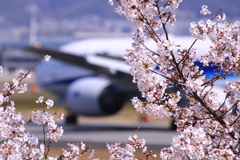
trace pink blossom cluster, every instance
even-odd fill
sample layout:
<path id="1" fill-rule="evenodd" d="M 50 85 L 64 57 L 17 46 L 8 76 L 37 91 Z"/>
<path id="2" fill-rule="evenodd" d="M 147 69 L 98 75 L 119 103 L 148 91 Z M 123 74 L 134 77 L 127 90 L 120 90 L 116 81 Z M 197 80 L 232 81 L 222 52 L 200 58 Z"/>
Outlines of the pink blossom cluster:
<path id="1" fill-rule="evenodd" d="M 151 152 L 153 151 L 147 152 L 147 146 L 145 146 L 146 142 L 144 138 L 140 139 L 139 140 L 136 134 L 132 135 L 134 136 L 129 136 L 128 142 L 125 146 L 121 146 L 121 143 L 107 144 L 107 147 L 111 155 L 109 159 L 111 160 L 120 159 L 129 160 L 142 159 L 137 153 L 140 151 L 145 157 L 146 159 L 150 159 L 156 157 L 156 155 Z"/>
<path id="2" fill-rule="evenodd" d="M 79 159 L 79 157 L 83 154 L 88 151 L 89 147 L 86 147 L 84 143 L 82 142 L 79 144 L 69 144 L 71 143 L 66 144 L 70 147 L 67 149 L 62 149 L 62 156 L 61 154 L 60 159 L 65 158 L 63 159 L 68 159 L 75 160 Z M 96 150 L 91 150 L 88 156 L 88 159 L 92 159 L 94 155 L 95 151 Z M 94 159 L 97 160 L 99 159 Z"/>
<path id="3" fill-rule="evenodd" d="M 32 110 L 32 114 L 30 118 L 30 122 L 32 122 L 38 125 L 43 125 L 44 127 L 47 126 L 48 132 L 46 134 L 47 136 L 51 142 L 56 143 L 61 137 L 63 135 L 63 131 L 62 127 L 57 126 L 54 119 L 54 115 L 58 114 L 57 113 L 53 114 L 49 114 L 46 110 L 41 111 L 36 109 L 33 112 Z M 48 100 L 45 102 L 46 103 Z M 40 98 L 42 98 L 41 96 Z M 48 109 L 48 106 L 47 107 Z"/>
<path id="4" fill-rule="evenodd" d="M 240 120 L 239 104 L 240 98 L 240 81 L 234 82 L 225 82 L 228 86 L 223 93 L 226 97 L 219 102 L 218 93 L 214 90 L 215 82 L 219 80 L 224 80 L 228 74 L 240 75 L 240 21 L 232 22 L 226 21 L 226 15 L 220 11 L 210 18 L 211 13 L 206 5 L 202 6 L 201 14 L 209 16 L 207 18 L 190 24 L 190 33 L 195 39 L 190 46 L 182 46 L 172 40 L 168 30 L 168 25 L 173 25 L 176 20 L 176 16 L 174 12 L 179 6 L 182 0 L 115 0 L 119 3 L 116 7 L 116 12 L 124 16 L 134 24 L 132 49 L 127 49 L 127 53 L 124 55 L 126 62 L 130 67 L 130 71 L 133 77 L 133 82 L 137 84 L 144 100 L 133 97 L 132 102 L 138 112 L 145 112 L 156 119 L 174 118 L 179 136 L 173 138 L 173 142 L 171 146 L 160 151 L 160 158 L 166 159 L 240 159 L 240 138 L 239 134 L 240 126 L 239 124 Z M 208 39 L 213 43 L 209 46 L 209 52 L 199 55 L 198 50 L 195 46 L 196 41 L 203 41 Z M 217 67 L 215 75 L 208 80 L 204 74 L 204 67 L 213 66 Z M 181 93 L 185 94 L 188 103 L 185 107 L 180 105 Z M 193 64 L 197 59 L 200 56 L 200 61 L 204 64 L 202 68 Z M 115 155 L 114 149 L 119 148 L 119 144 L 115 144 L 112 148 L 109 148 L 111 154 Z M 134 152 L 134 147 L 125 147 L 128 151 L 130 157 Z M 113 4 L 114 0 L 110 0 L 110 4 Z"/>
<path id="5" fill-rule="evenodd" d="M 204 5 L 203 4 L 202 9 L 200 12 L 201 14 L 206 15 L 211 14 L 211 13 L 208 9 L 207 10 L 208 6 Z"/>
<path id="6" fill-rule="evenodd" d="M 27 122 L 22 119 L 21 113 L 15 113 L 15 103 L 10 99 L 10 95 L 15 94 L 15 90 L 19 93 L 25 93 L 27 90 L 27 84 L 22 84 L 22 81 L 31 77 L 30 72 L 33 68 L 26 73 L 20 71 L 16 77 L 12 81 L 4 83 L 4 87 L 0 93 L 0 139 L 1 142 L 0 147 L 0 159 L 16 160 L 27 159 L 47 159 L 51 160 L 66 159 L 77 159 L 83 154 L 89 150 L 89 147 L 85 147 L 85 144 L 81 142 L 82 145 L 68 144 L 69 148 L 67 150 L 63 149 L 59 156 L 53 157 L 48 155 L 50 148 L 50 143 L 57 143 L 63 134 L 63 128 L 57 125 L 54 119 L 57 115 L 58 120 L 63 118 L 64 114 L 55 113 L 50 115 L 47 111 L 47 109 L 51 108 L 54 104 L 53 100 L 47 99 L 45 101 L 43 96 L 39 97 L 36 103 L 41 103 L 43 106 L 43 110 L 36 109 L 33 111 L 29 121 Z M 39 143 L 39 138 L 29 132 L 25 132 L 25 126 L 30 123 L 34 123 L 43 127 L 43 134 L 44 138 L 43 143 Z M 87 158 L 92 159 L 94 154 L 94 150 L 92 150 Z M 46 61 L 50 60 L 50 56 L 45 56 Z M 4 74 L 3 73 L 2 67 L 0 67 L 0 75 Z"/>

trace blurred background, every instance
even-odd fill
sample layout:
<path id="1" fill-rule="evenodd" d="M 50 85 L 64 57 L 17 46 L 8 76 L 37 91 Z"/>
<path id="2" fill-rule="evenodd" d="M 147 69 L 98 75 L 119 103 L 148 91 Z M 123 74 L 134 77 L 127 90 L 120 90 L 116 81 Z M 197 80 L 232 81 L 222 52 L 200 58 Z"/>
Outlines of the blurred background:
<path id="1" fill-rule="evenodd" d="M 35 32 L 37 40 L 46 42 L 47 41 L 51 41 L 51 43 L 61 43 L 74 40 L 74 39 L 85 38 L 100 36 L 115 36 L 130 35 L 133 26 L 122 16 L 120 16 L 114 12 L 114 7 L 109 5 L 107 0 L 67 0 L 43 0 L 39 1 L 35 0 L 20 0 L 16 1 L 12 0 L 0 0 L 0 42 L 7 42 L 11 41 L 16 42 L 21 42 L 28 41 L 31 33 L 30 23 L 35 23 L 32 27 L 36 30 Z M 221 7 L 231 21 L 239 18 L 239 1 L 211 0 L 212 1 L 204 0 L 195 0 L 194 2 L 190 0 L 184 0 L 177 12 L 177 17 L 178 21 L 175 26 L 177 26 L 177 32 L 173 27 L 172 32 L 179 35 L 184 35 L 188 34 L 188 30 L 189 22 L 196 21 L 202 17 L 199 13 L 202 4 L 208 4 L 210 9 L 214 15 Z"/>
<path id="2" fill-rule="evenodd" d="M 113 37 L 130 36 L 133 28 L 132 24 L 123 17 L 114 12 L 114 7 L 109 5 L 108 0 L 43 0 L 39 1 L 35 0 L 0 0 L 0 65 L 9 70 L 12 71 L 18 67 L 27 68 L 33 64 L 30 62 L 36 62 L 35 56 L 26 55 L 24 60 L 18 58 L 23 56 L 24 54 L 11 48 L 35 43 L 36 41 L 40 42 L 44 45 L 58 46 L 65 43 L 79 39 L 98 37 Z M 205 4 L 209 6 L 209 8 L 213 16 L 221 7 L 228 17 L 230 21 L 238 20 L 240 16 L 239 11 L 240 1 L 210 0 L 184 0 L 180 7 L 176 12 L 178 22 L 169 28 L 169 32 L 176 35 L 189 35 L 188 28 L 190 22 L 198 20 L 203 17 L 199 14 L 202 5 Z"/>
<path id="3" fill-rule="evenodd" d="M 0 0 L 0 65 L 4 67 L 4 77 L 1 78 L 1 83 L 11 80 L 16 74 L 18 70 L 28 70 L 41 58 L 36 55 L 24 52 L 22 48 L 33 44 L 38 41 L 44 46 L 57 47 L 65 43 L 81 39 L 100 37 L 130 37 L 133 30 L 132 24 L 123 17 L 114 12 L 114 7 L 109 5 L 108 0 Z M 174 26 L 169 27 L 169 33 L 176 35 L 189 35 L 188 29 L 191 21 L 197 21 L 204 17 L 200 14 L 201 6 L 205 4 L 209 6 L 209 10 L 213 12 L 210 16 L 214 16 L 221 7 L 228 17 L 230 22 L 240 19 L 239 9 L 240 1 L 236 0 L 185 0 L 176 12 L 177 17 L 177 21 Z M 81 116 L 81 122 L 96 122 L 104 124 L 109 123 L 120 122 L 124 124 L 134 123 L 138 124 L 142 121 L 160 124 L 159 121 L 155 121 L 136 112 L 134 108 L 128 106 L 131 104 L 126 104 L 124 108 L 116 115 L 105 117 L 92 118 Z M 41 108 L 40 105 L 35 104 L 35 100 L 42 94 L 47 98 L 55 99 L 54 95 L 52 95 L 38 88 L 35 82 L 34 71 L 33 78 L 28 81 L 30 92 L 23 95 L 16 94 L 12 97 L 16 102 L 16 109 L 24 114 L 25 119 L 29 118 L 30 111 L 37 107 Z M 169 126 L 169 120 L 160 122 L 162 126 Z M 64 107 L 59 107 L 57 112 L 65 112 Z M 55 112 L 56 108 L 51 111 Z"/>
<path id="4" fill-rule="evenodd" d="M 40 57 L 36 55 L 27 53 L 22 50 L 23 47 L 39 42 L 44 46 L 48 46 L 57 47 L 65 43 L 81 39 L 100 37 L 130 37 L 133 30 L 132 24 L 123 17 L 115 13 L 114 6 L 109 5 L 108 0 L 43 0 L 39 1 L 35 0 L 0 0 L 0 65 L 4 67 L 4 77 L 0 80 L 3 82 L 13 78 L 13 77 L 18 69 L 27 70 L 33 66 L 38 61 Z M 176 35 L 189 35 L 188 28 L 190 22 L 199 20 L 202 16 L 199 12 L 202 5 L 206 4 L 212 12 L 212 16 L 222 8 L 229 18 L 228 20 L 231 21 L 239 20 L 240 16 L 239 11 L 240 1 L 210 0 L 184 0 L 184 1 L 176 12 L 177 17 L 177 21 L 174 26 L 169 27 L 169 32 Z M 34 72 L 33 74 L 33 78 L 29 81 L 30 85 L 35 86 Z M 37 92 L 41 91 L 39 88 Z"/>
<path id="5" fill-rule="evenodd" d="M 17 70 L 27 70 L 33 66 L 38 61 L 40 56 L 24 52 L 21 48 L 34 44 L 35 42 L 39 42 L 44 46 L 57 47 L 65 43 L 81 39 L 100 37 L 130 37 L 133 30 L 133 25 L 123 17 L 114 12 L 114 6 L 109 5 L 108 0 L 39 0 L 0 0 L 0 65 L 4 67 L 4 77 L 0 80 L 3 82 L 13 78 Z M 202 17 L 199 12 L 202 5 L 206 4 L 212 12 L 211 16 L 215 15 L 221 7 L 224 13 L 229 17 L 228 21 L 234 21 L 240 19 L 239 9 L 240 1 L 210 0 L 184 0 L 184 1 L 176 12 L 177 17 L 177 21 L 174 26 L 169 26 L 169 32 L 176 35 L 189 35 L 188 28 L 190 22 L 200 20 Z M 31 85 L 36 86 L 33 72 L 33 78 L 28 83 Z M 41 91 L 38 87 L 38 92 Z"/>

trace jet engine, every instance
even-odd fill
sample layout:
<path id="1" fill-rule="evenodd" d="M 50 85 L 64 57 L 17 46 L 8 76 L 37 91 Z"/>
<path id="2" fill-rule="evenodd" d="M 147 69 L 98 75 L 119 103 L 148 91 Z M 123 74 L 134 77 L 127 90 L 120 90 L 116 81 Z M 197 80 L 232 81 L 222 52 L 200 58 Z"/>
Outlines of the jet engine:
<path id="1" fill-rule="evenodd" d="M 82 78 L 75 81 L 71 84 L 67 90 L 66 97 L 66 104 L 71 113 L 78 115 L 93 116 L 110 115 L 115 113 L 120 110 L 123 105 L 125 99 L 123 98 L 124 94 L 123 94 L 118 90 L 116 85 L 115 85 L 108 79 L 107 79 L 100 77 L 85 77 L 87 78 Z"/>

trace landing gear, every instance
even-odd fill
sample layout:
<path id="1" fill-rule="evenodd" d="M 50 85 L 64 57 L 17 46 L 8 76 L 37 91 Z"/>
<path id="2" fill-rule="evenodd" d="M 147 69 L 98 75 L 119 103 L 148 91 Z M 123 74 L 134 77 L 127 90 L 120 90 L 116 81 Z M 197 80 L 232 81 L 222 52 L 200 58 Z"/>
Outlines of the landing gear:
<path id="1" fill-rule="evenodd" d="M 66 124 L 73 124 L 71 125 L 75 124 L 73 125 L 77 124 L 77 116 L 74 114 L 69 114 L 67 115 L 65 120 Z"/>
<path id="2" fill-rule="evenodd" d="M 176 131 L 177 130 L 177 126 L 175 124 L 175 120 L 173 119 L 172 118 L 170 126 L 170 130 L 172 130 Z"/>

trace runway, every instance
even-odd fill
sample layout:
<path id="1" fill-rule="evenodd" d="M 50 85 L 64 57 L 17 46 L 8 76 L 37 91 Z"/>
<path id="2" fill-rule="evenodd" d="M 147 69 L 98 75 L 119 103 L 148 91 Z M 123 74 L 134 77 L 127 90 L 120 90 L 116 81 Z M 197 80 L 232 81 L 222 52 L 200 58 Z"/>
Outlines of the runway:
<path id="1" fill-rule="evenodd" d="M 82 123 L 78 125 L 70 125 L 58 124 L 64 128 L 64 133 L 62 137 L 57 144 L 53 144 L 53 146 L 62 147 L 66 147 L 66 143 L 72 143 L 85 142 L 86 146 L 90 146 L 95 149 L 102 148 L 106 148 L 106 143 L 110 143 L 119 142 L 123 144 L 127 143 L 129 135 L 134 135 L 134 132 L 138 129 L 138 125 L 130 124 L 132 125 L 120 124 L 111 124 L 89 123 Z M 138 138 L 146 138 L 146 145 L 148 146 L 148 150 L 158 151 L 165 147 L 169 147 L 174 136 L 177 136 L 177 132 L 168 130 L 170 129 L 156 125 L 146 124 L 142 124 L 138 132 L 137 131 Z M 26 131 L 38 136 L 40 141 L 44 140 L 43 139 L 43 133 L 42 135 L 43 130 L 42 126 L 34 125 L 35 124 L 30 124 L 26 126 Z"/>

